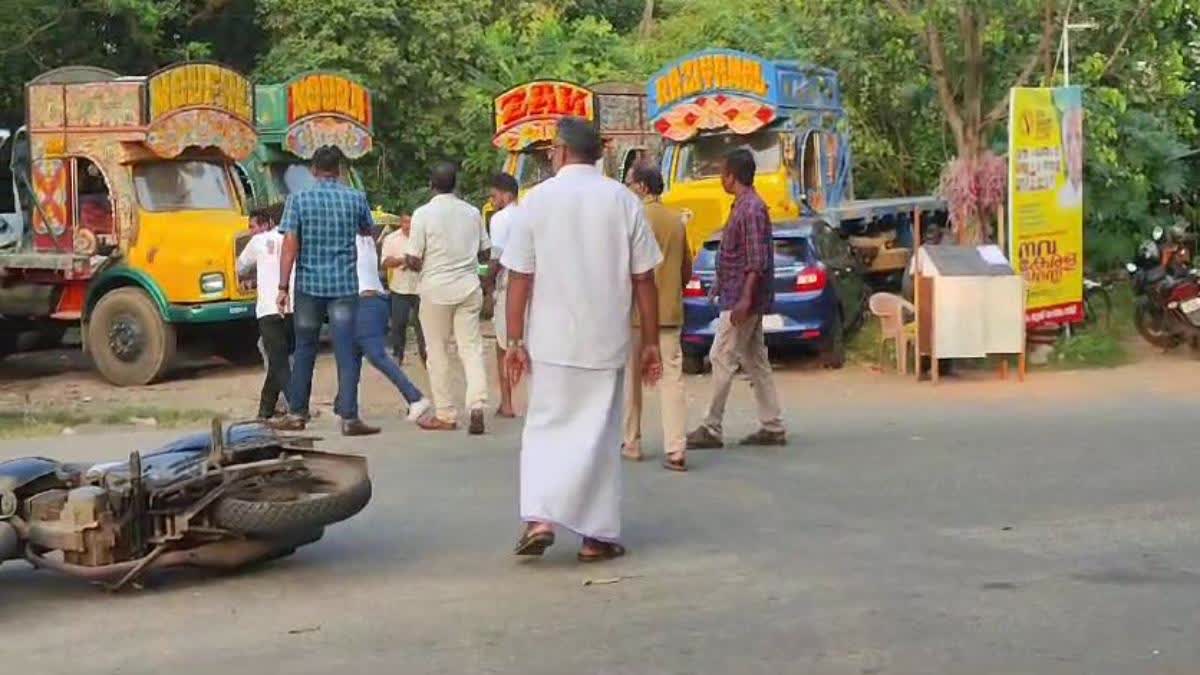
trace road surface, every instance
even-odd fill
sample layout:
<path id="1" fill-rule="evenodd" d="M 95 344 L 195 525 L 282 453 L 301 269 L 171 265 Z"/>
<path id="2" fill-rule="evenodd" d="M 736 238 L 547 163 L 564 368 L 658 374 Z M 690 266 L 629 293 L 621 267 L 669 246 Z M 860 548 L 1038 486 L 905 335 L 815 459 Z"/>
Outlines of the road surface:
<path id="1" fill-rule="evenodd" d="M 328 442 L 369 455 L 377 492 L 367 511 L 288 559 L 232 575 L 180 574 L 159 577 L 149 589 L 117 596 L 13 562 L 0 567 L 0 665 L 11 673 L 222 673 L 610 673 L 848 673 L 1189 673 L 1200 669 L 1200 468 L 1193 363 L 1177 362 L 1105 372 L 1037 375 L 1026 384 L 948 381 L 936 389 L 890 378 L 793 371 L 780 374 L 792 441 L 785 449 L 694 453 L 689 475 L 668 474 L 652 462 L 625 466 L 625 525 L 630 557 L 611 564 L 584 567 L 574 561 L 575 539 L 566 535 L 541 561 L 521 562 L 508 555 L 515 536 L 517 422 L 497 421 L 485 438 L 417 432 L 397 418 L 384 420 L 388 433 L 364 442 Z M 145 432 L 4 442 L 0 457 L 42 453 L 70 460 L 120 458 L 133 446 L 150 447 L 170 434 Z M 751 396 L 742 382 L 730 409 L 729 434 L 748 433 Z M 692 381 L 693 420 L 709 384 L 697 378 Z M 618 584 L 584 586 L 585 579 L 618 578 Z"/>

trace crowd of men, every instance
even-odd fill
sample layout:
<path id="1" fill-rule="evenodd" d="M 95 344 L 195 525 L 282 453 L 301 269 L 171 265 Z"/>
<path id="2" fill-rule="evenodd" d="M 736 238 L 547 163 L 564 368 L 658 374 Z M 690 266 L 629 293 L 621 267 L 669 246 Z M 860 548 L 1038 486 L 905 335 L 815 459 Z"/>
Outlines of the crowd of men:
<path id="1" fill-rule="evenodd" d="M 620 557 L 620 461 L 644 459 L 641 430 L 642 387 L 661 384 L 664 469 L 687 472 L 686 449 L 722 447 L 724 406 L 737 370 L 746 374 L 754 389 L 760 425 L 742 444 L 783 445 L 786 439 L 760 322 L 772 302 L 773 254 L 768 210 L 753 188 L 755 161 L 750 152 L 736 149 L 725 158 L 720 180 L 735 200 L 721 240 L 713 299 L 721 309 L 711 354 L 715 390 L 702 424 L 688 434 L 680 339 L 683 289 L 693 270 L 682 214 L 661 202 L 663 178 L 655 166 L 637 166 L 626 185 L 604 176 L 598 165 L 604 146 L 593 126 L 578 118 L 562 119 L 551 152 L 555 174 L 518 200 L 518 185 L 511 175 L 498 174 L 489 185 L 495 212 L 487 226 L 479 210 L 456 196 L 457 166 L 440 162 L 431 172 L 432 197 L 389 235 L 378 237 L 365 196 L 338 179 L 343 159 L 337 148 L 321 147 L 313 157 L 314 186 L 289 196 L 283 208 L 252 213 L 256 234 L 239 259 L 240 271 L 257 276 L 259 319 L 267 368 L 258 415 L 282 430 L 302 430 L 308 422 L 312 378 L 321 324 L 328 320 L 338 376 L 335 410 L 346 436 L 380 432 L 359 418 L 358 387 L 363 357 L 393 383 L 406 404 L 408 418 L 427 431 L 451 431 L 459 428 L 459 401 L 454 400 L 449 344 L 453 340 L 466 377 L 467 432 L 484 434 L 489 387 L 480 321 L 486 283 L 493 288 L 501 416 L 514 417 L 513 389 L 529 381 L 520 459 L 520 518 L 525 525 L 514 552 L 538 556 L 554 543 L 557 527 L 582 535 L 579 561 L 590 562 Z M 408 329 L 411 323 L 430 376 L 432 401 L 415 386 L 403 370 Z M 282 394 L 288 412 L 277 417 L 276 404 Z"/>

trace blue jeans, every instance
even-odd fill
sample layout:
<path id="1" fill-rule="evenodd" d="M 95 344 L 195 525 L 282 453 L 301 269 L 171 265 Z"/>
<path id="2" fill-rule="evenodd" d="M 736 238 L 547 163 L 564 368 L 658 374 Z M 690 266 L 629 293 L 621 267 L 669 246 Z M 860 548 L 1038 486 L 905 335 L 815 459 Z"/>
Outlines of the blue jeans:
<path id="1" fill-rule="evenodd" d="M 328 316 L 338 376 L 338 394 L 335 404 L 335 413 L 343 419 L 358 419 L 357 396 L 359 369 L 355 367 L 355 325 L 359 296 L 319 297 L 297 291 L 294 301 L 293 321 L 296 341 L 293 368 L 287 396 L 290 412 L 295 415 L 308 416 L 313 376 L 320 332 L 323 321 Z"/>
<path id="2" fill-rule="evenodd" d="M 356 355 L 353 361 L 354 379 L 358 381 L 361 368 L 361 357 L 365 356 L 368 361 L 394 384 L 407 403 L 412 404 L 422 399 L 423 394 L 406 375 L 398 364 L 387 353 L 387 343 L 389 320 L 391 312 L 388 296 L 360 296 L 357 316 L 356 345 Z"/>

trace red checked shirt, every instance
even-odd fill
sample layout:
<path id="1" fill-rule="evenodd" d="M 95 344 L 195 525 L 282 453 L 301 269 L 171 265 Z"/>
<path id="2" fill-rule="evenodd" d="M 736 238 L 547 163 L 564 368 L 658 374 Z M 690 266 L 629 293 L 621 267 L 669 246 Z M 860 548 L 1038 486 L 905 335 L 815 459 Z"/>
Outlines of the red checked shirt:
<path id="1" fill-rule="evenodd" d="M 766 205 L 752 187 L 741 191 L 736 197 L 722 235 L 717 262 L 717 291 L 720 310 L 732 310 L 741 299 L 747 274 L 753 271 L 760 272 L 760 279 L 750 306 L 751 314 L 767 314 L 773 299 L 773 289 L 774 265 L 771 223 Z"/>

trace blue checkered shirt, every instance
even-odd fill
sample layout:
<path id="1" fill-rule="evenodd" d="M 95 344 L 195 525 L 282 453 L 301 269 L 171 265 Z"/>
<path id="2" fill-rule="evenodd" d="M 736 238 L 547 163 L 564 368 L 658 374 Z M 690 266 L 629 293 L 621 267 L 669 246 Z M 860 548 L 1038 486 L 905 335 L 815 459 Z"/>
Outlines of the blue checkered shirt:
<path id="1" fill-rule="evenodd" d="M 369 234 L 374 227 L 368 202 L 363 192 L 351 188 L 333 179 L 321 179 L 312 187 L 287 197 L 279 231 L 285 234 L 296 233 L 300 241 L 300 246 L 295 277 L 297 292 L 320 297 L 337 297 L 355 295 L 359 292 L 356 268 L 356 237 L 360 232 Z"/>

